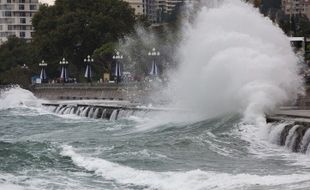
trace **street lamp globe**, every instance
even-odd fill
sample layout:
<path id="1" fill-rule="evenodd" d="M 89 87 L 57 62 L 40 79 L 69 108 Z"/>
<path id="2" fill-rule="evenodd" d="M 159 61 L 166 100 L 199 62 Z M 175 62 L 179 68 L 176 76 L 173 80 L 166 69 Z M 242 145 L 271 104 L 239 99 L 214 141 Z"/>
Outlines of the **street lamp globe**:
<path id="1" fill-rule="evenodd" d="M 156 58 L 160 56 L 160 52 L 155 49 L 157 48 L 152 48 L 152 51 L 148 53 L 148 56 L 152 57 L 153 62 L 152 60 L 152 62 L 150 74 L 151 76 L 156 77 L 158 76 L 158 67 L 156 62 Z"/>

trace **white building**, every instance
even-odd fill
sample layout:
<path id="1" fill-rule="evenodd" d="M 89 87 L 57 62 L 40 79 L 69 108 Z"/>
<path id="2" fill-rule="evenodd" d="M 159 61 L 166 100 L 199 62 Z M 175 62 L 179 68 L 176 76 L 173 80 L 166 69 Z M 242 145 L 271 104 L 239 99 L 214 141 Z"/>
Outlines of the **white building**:
<path id="1" fill-rule="evenodd" d="M 33 29 L 32 25 L 32 21 L 31 21 L 34 14 L 38 11 L 39 5 L 39 4 L 38 0 L 0 0 L 0 44 L 7 40 L 8 36 L 15 36 L 21 38 L 23 38 L 30 41 L 32 37 Z"/>
<path id="2" fill-rule="evenodd" d="M 172 12 L 175 8 L 177 4 L 185 2 L 184 0 L 165 0 L 161 2 L 165 4 L 164 5 L 165 9 L 164 8 L 165 13 L 169 13 L 168 14 Z"/>
<path id="3" fill-rule="evenodd" d="M 158 0 L 143 0 L 144 8 L 144 16 L 145 14 L 152 23 L 156 23 L 158 22 L 158 18 L 159 16 L 157 10 L 158 12 Z"/>
<path id="4" fill-rule="evenodd" d="M 144 7 L 143 0 L 126 0 L 124 1 L 128 2 L 132 9 L 133 8 L 135 10 L 135 14 L 138 15 L 143 15 L 144 13 Z"/>
<path id="5" fill-rule="evenodd" d="M 143 15 L 147 16 L 149 20 L 153 23 L 161 23 L 163 18 L 164 13 L 165 14 L 171 14 L 172 12 L 175 8 L 177 4 L 187 1 L 191 1 L 189 0 L 123 0 L 127 2 L 128 2 L 131 7 L 135 9 L 136 16 L 137 15 Z"/>
<path id="6" fill-rule="evenodd" d="M 291 15 L 296 15 L 303 14 L 308 16 L 309 19 L 310 17 L 310 0 L 282 0 L 282 10 L 286 13 L 284 14 Z"/>

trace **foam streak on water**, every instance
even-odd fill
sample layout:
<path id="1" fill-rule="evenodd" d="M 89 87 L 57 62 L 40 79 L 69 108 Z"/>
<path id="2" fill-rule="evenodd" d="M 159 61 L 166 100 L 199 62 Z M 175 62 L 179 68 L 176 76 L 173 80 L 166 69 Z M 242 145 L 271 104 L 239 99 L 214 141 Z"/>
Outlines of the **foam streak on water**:
<path id="1" fill-rule="evenodd" d="M 147 186 L 151 189 L 176 190 L 175 189 L 183 190 L 194 189 L 192 190 L 207 189 L 238 189 L 247 186 L 259 185 L 264 186 L 290 185 L 292 183 L 304 182 L 305 181 L 310 180 L 310 176 L 307 174 L 301 174 L 273 176 L 262 176 L 245 174 L 235 175 L 212 172 L 205 172 L 200 170 L 196 170 L 184 172 L 155 172 L 135 169 L 110 162 L 102 159 L 89 157 L 85 157 L 77 153 L 69 146 L 64 146 L 63 148 L 62 155 L 70 157 L 73 161 L 77 165 L 95 173 L 109 180 L 115 180 L 120 183 L 127 184 L 133 184 L 141 186 Z"/>

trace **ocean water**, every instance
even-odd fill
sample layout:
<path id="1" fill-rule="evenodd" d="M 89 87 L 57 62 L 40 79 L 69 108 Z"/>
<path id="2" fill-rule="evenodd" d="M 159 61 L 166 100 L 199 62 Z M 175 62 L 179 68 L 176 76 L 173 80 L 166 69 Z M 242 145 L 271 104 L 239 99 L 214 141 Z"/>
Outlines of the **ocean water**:
<path id="1" fill-rule="evenodd" d="M 15 98 L 15 92 L 21 100 L 12 102 L 0 108 L 0 189 L 7 190 L 23 189 L 27 190 L 48 189 L 105 189 L 109 190 L 124 189 L 134 189 L 183 190 L 193 189 L 197 190 L 208 189 L 246 189 L 250 190 L 269 189 L 310 189 L 310 156 L 294 153 L 287 149 L 275 144 L 281 131 L 276 129 L 281 125 L 274 126 L 268 125 L 260 127 L 242 122 L 242 117 L 237 114 L 227 114 L 220 117 L 177 122 L 157 121 L 159 117 L 150 113 L 145 117 L 132 116 L 119 120 L 113 121 L 80 117 L 68 114 L 64 115 L 57 115 L 40 106 L 41 100 L 36 99 L 31 93 L 19 88 L 14 88 L 0 98 L 1 105 Z M 186 117 L 190 114 L 178 113 L 179 117 Z"/>

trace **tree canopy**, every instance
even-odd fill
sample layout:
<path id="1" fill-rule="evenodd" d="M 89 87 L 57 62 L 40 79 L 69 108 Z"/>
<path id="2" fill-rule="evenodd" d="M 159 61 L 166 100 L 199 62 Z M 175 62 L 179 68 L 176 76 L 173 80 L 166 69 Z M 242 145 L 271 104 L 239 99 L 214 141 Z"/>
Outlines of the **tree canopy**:
<path id="1" fill-rule="evenodd" d="M 84 68 L 83 59 L 89 54 L 93 54 L 93 52 L 104 44 L 114 42 L 125 35 L 133 31 L 136 20 L 133 9 L 131 9 L 127 3 L 120 0 L 56 0 L 55 5 L 51 6 L 46 5 L 42 5 L 32 20 L 35 31 L 33 38 L 34 47 L 36 47 L 38 56 L 42 59 L 48 60 L 50 64 L 57 65 L 58 61 L 63 57 L 67 58 L 71 64 L 71 75 L 73 70 L 74 71 L 73 75 L 77 76 L 80 70 Z"/>
<path id="2" fill-rule="evenodd" d="M 26 86 L 25 84 L 29 83 L 31 74 L 30 69 L 22 69 L 22 66 L 25 65 L 29 68 L 33 68 L 34 58 L 34 53 L 32 50 L 32 46 L 24 40 L 14 37 L 10 37 L 7 42 L 6 42 L 0 46 L 0 58 L 1 62 L 0 63 L 0 84 L 20 84 Z"/>

